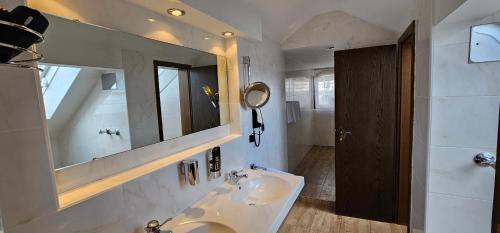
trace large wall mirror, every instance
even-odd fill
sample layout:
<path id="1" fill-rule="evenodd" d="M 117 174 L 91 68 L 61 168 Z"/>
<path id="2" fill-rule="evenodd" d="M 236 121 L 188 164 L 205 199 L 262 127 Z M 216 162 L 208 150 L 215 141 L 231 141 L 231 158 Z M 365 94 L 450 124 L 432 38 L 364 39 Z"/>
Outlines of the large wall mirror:
<path id="1" fill-rule="evenodd" d="M 100 159 L 104 157 L 169 140 L 224 125 L 229 123 L 229 114 L 226 59 L 224 57 L 188 48 L 161 42 L 126 33 L 46 15 L 50 22 L 45 42 L 37 48 L 46 58 L 39 64 L 42 92 L 54 163 L 56 169 Z"/>
<path id="2" fill-rule="evenodd" d="M 470 47 L 470 54 L 469 61 L 472 63 L 487 62 L 500 61 L 500 22 L 494 23 L 474 26 L 471 28 Z"/>

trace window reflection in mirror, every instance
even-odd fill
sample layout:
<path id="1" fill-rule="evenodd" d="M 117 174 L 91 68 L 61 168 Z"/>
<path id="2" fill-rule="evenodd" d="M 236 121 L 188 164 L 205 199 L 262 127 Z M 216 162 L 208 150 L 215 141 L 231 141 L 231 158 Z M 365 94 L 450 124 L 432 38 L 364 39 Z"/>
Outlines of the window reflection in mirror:
<path id="1" fill-rule="evenodd" d="M 54 164 L 56 168 L 64 167 L 85 162 L 105 156 L 129 150 L 131 149 L 130 136 L 124 78 L 124 74 L 122 70 L 44 64 L 39 64 L 42 92 L 50 138 Z"/>
<path id="2" fill-rule="evenodd" d="M 500 61 L 500 23 L 490 23 L 492 24 L 487 24 L 475 26 L 471 27 L 470 52 L 470 56 L 469 60 L 471 63 L 484 62 Z"/>

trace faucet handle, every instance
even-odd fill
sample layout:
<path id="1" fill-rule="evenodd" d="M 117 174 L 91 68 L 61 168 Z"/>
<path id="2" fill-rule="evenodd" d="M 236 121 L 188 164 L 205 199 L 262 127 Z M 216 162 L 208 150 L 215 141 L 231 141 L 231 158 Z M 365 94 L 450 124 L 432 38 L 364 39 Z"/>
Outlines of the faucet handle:
<path id="1" fill-rule="evenodd" d="M 174 218 L 169 218 L 164 221 L 164 222 L 160 224 L 158 220 L 152 220 L 148 222 L 146 227 L 143 229 L 148 233 L 157 233 L 161 232 L 160 229 L 163 225 L 172 220 Z"/>
<path id="2" fill-rule="evenodd" d="M 152 220 L 148 222 L 146 227 L 143 229 L 148 233 L 157 233 L 159 230 L 161 226 L 162 225 L 160 225 L 158 220 Z"/>

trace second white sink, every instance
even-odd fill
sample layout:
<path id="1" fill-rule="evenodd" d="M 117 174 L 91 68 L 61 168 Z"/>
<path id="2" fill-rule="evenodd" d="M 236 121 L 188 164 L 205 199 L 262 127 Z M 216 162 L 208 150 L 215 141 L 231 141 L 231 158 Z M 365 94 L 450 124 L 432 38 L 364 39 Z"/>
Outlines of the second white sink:
<path id="1" fill-rule="evenodd" d="M 242 202 L 249 205 L 264 205 L 272 203 L 280 200 L 288 196 L 291 192 L 292 188 L 290 184 L 284 180 L 276 176 L 267 175 L 255 176 L 250 175 L 248 179 L 241 181 L 237 191 L 232 195 L 232 200 L 236 202 Z"/>
<path id="2" fill-rule="evenodd" d="M 174 227 L 171 231 L 175 233 L 237 233 L 236 231 L 227 226 L 226 225 L 214 222 L 197 221 L 195 222 L 188 222 L 180 224 Z"/>

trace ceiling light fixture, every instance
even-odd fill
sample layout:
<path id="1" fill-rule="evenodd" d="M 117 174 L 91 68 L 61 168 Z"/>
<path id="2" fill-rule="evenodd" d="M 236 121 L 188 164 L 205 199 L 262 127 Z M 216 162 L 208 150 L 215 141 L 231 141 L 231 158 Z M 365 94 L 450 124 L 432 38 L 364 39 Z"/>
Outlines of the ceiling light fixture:
<path id="1" fill-rule="evenodd" d="M 156 19 L 150 18 L 148 19 L 147 20 L 152 23 L 156 22 Z"/>
<path id="2" fill-rule="evenodd" d="M 173 16 L 176 16 L 177 17 L 185 15 L 186 13 L 185 11 L 177 8 L 171 8 L 167 10 L 167 13 Z"/>
<path id="3" fill-rule="evenodd" d="M 210 40 L 210 37 L 206 36 L 208 37 L 204 37 L 204 40 Z"/>
<path id="4" fill-rule="evenodd" d="M 228 37 L 234 36 L 234 32 L 226 31 L 222 33 L 223 36 Z"/>
<path id="5" fill-rule="evenodd" d="M 336 49 L 334 48 L 336 47 L 332 46 L 327 49 L 333 51 Z"/>

